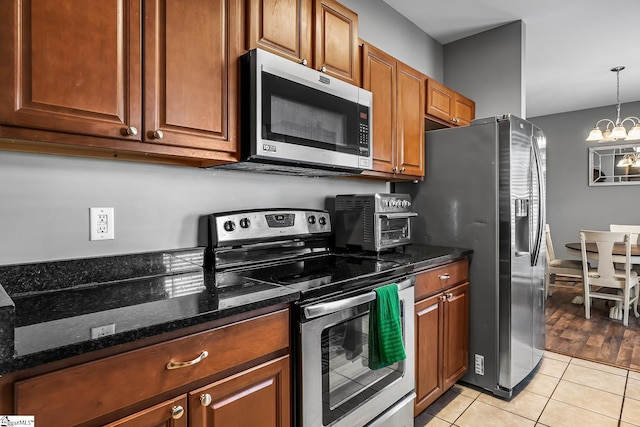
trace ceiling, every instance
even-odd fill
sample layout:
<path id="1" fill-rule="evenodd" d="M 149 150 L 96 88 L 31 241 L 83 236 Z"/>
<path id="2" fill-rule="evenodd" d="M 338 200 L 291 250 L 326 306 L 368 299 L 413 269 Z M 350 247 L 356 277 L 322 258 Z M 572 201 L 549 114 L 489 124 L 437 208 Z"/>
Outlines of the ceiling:
<path id="1" fill-rule="evenodd" d="M 530 117 L 616 104 L 616 75 L 610 68 L 621 65 L 627 67 L 620 74 L 620 102 L 640 101 L 640 0 L 401 0 L 383 0 L 443 45 L 517 20 L 524 20 L 526 31 L 525 59 L 526 115 Z M 623 107 L 621 116 L 640 115 L 640 111 L 626 112 Z M 612 108 L 612 118 L 616 114 Z"/>

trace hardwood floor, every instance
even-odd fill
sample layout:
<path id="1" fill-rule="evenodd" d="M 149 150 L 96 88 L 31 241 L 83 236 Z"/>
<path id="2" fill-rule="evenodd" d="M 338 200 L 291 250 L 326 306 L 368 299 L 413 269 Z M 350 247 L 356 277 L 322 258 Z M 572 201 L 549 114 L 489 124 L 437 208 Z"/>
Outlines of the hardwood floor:
<path id="1" fill-rule="evenodd" d="M 606 301 L 595 299 L 591 309 L 591 319 L 585 319 L 583 305 L 572 304 L 571 299 L 582 294 L 579 283 L 575 288 L 555 288 L 552 296 L 546 299 L 546 349 L 550 351 L 640 372 L 640 320 L 631 314 L 629 318 L 629 327 L 624 327 L 621 321 L 609 319 L 608 314 L 609 310 L 605 305 Z"/>

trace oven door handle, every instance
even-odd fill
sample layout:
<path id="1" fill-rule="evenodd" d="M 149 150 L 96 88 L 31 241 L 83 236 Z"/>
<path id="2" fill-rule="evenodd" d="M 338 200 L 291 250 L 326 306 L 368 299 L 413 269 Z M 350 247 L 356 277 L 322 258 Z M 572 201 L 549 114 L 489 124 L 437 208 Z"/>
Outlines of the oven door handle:
<path id="1" fill-rule="evenodd" d="M 378 213 L 378 215 L 382 217 L 392 218 L 405 218 L 414 217 L 418 216 L 418 213 L 414 212 L 407 212 L 403 213 Z"/>
<path id="2" fill-rule="evenodd" d="M 371 291 L 364 294 L 335 301 L 334 301 L 312 305 L 304 308 L 304 315 L 307 320 L 313 319 L 319 317 L 340 311 L 366 303 L 376 299 L 376 291 Z M 399 291 L 414 285 L 413 277 L 397 282 L 398 290 Z"/>

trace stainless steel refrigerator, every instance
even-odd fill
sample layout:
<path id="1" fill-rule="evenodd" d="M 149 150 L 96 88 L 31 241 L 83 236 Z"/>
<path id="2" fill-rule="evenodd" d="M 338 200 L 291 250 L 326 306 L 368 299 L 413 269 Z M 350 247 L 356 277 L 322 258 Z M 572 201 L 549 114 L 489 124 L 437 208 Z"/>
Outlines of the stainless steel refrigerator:
<path id="1" fill-rule="evenodd" d="M 546 140 L 542 131 L 530 122 L 511 115 L 474 120 L 470 126 L 426 132 L 425 178 L 423 182 L 395 184 L 395 192 L 411 194 L 418 217 L 414 218 L 412 240 L 417 243 L 473 248 L 470 266 L 469 345 L 469 370 L 462 380 L 504 397 L 511 397 L 513 389 L 535 368 L 541 359 L 545 344 L 544 298 L 545 256 L 544 226 L 545 222 L 545 160 Z"/>

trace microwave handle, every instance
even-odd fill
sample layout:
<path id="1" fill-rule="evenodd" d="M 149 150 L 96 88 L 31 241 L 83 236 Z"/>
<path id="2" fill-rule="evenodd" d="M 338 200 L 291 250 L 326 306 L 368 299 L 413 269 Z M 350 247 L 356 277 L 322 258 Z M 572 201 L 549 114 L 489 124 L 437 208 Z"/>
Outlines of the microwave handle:
<path id="1" fill-rule="evenodd" d="M 334 301 L 312 305 L 304 308 L 304 314 L 306 319 L 308 320 L 326 315 L 337 312 L 376 300 L 376 291 L 372 291 L 364 294 L 335 301 Z M 397 283 L 398 292 L 414 285 L 414 281 L 412 278 L 408 278 Z"/>
<path id="2" fill-rule="evenodd" d="M 405 213 L 379 213 L 378 215 L 383 217 L 392 218 L 400 218 L 415 217 L 419 215 L 415 212 L 407 212 Z"/>

